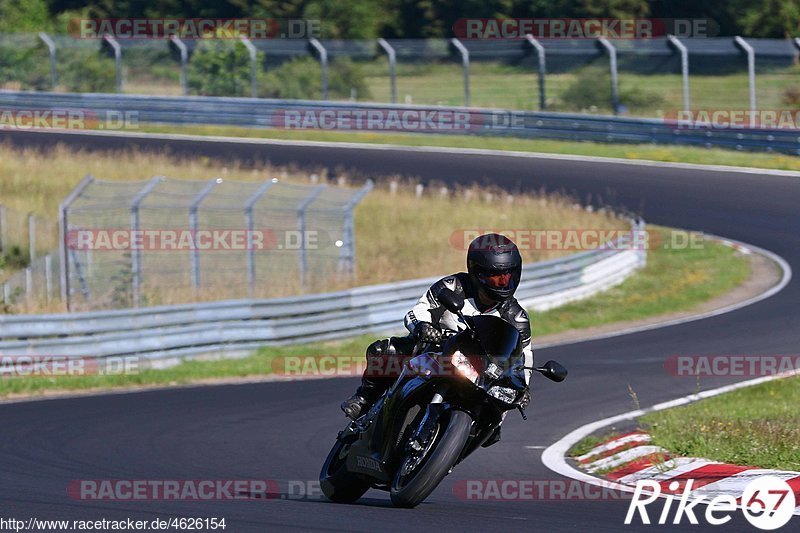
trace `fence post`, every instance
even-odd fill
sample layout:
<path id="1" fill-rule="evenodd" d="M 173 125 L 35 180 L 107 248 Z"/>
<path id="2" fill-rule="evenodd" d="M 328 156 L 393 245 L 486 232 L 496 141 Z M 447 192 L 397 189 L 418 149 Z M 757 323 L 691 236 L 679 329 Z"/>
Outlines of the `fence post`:
<path id="1" fill-rule="evenodd" d="M 180 80 L 182 91 L 184 96 L 188 95 L 188 50 L 185 44 L 176 35 L 170 36 L 170 41 L 179 49 L 181 61 L 181 73 Z"/>
<path id="2" fill-rule="evenodd" d="M 396 66 L 396 53 L 393 47 L 383 38 L 379 38 L 378 43 L 386 53 L 388 57 L 390 73 L 390 81 L 391 103 L 397 103 L 397 92 L 395 68 Z"/>
<path id="3" fill-rule="evenodd" d="M 33 298 L 33 290 L 32 271 L 32 267 L 28 266 L 25 270 L 25 280 L 26 300 L 30 302 Z"/>
<path id="4" fill-rule="evenodd" d="M 36 231 L 35 216 L 31 211 L 28 215 L 28 223 L 29 257 L 30 263 L 33 263 L 35 259 L 35 252 L 36 240 L 35 235 Z"/>
<path id="5" fill-rule="evenodd" d="M 253 297 L 255 285 L 255 250 L 253 244 L 254 221 L 253 216 L 253 210 L 255 205 L 264 195 L 271 186 L 278 182 L 278 178 L 273 178 L 272 180 L 262 183 L 254 193 L 249 197 L 245 203 L 245 211 L 246 227 L 248 232 L 247 261 L 248 288 L 250 296 Z"/>
<path id="6" fill-rule="evenodd" d="M 50 304 L 52 292 L 52 259 L 50 253 L 46 254 L 44 259 L 45 277 L 45 282 L 46 302 Z"/>
<path id="7" fill-rule="evenodd" d="M 68 210 L 73 201 L 94 181 L 93 175 L 86 175 L 83 179 L 59 206 L 59 245 L 60 267 L 60 282 L 61 299 L 65 304 L 68 312 L 70 309 L 69 268 L 68 248 L 67 242 L 69 227 Z"/>
<path id="8" fill-rule="evenodd" d="M 364 185 L 348 202 L 344 207 L 345 215 L 342 248 L 340 252 L 340 270 L 344 266 L 351 275 L 355 274 L 355 244 L 354 221 L 354 210 L 357 205 L 364 197 L 369 192 L 373 189 L 374 183 L 370 178 Z"/>
<path id="9" fill-rule="evenodd" d="M 115 84 L 117 93 L 121 92 L 122 82 L 121 46 L 112 35 L 106 34 L 103 39 L 114 49 L 115 63 Z"/>
<path id="10" fill-rule="evenodd" d="M 538 61 L 538 77 L 540 110 L 544 111 L 546 108 L 545 83 L 546 69 L 546 59 L 545 50 L 542 44 L 530 34 L 526 34 L 526 39 L 535 49 L 537 51 Z"/>
<path id="11" fill-rule="evenodd" d="M 613 112 L 615 115 L 619 114 L 619 110 L 620 104 L 619 100 L 618 81 L 617 56 L 616 49 L 613 44 L 604 37 L 599 37 L 598 41 L 608 53 L 611 78 L 612 98 L 612 104 Z"/>
<path id="12" fill-rule="evenodd" d="M 669 35 L 667 36 L 669 43 L 681 54 L 681 66 L 683 90 L 683 96 L 684 110 L 688 112 L 690 109 L 689 75 L 688 49 L 678 38 L 673 35 Z"/>
<path id="13" fill-rule="evenodd" d="M 0 250 L 4 251 L 4 252 L 8 250 L 7 231 L 7 213 L 5 205 L 0 204 Z"/>
<path id="14" fill-rule="evenodd" d="M 464 79 L 465 103 L 464 105 L 468 107 L 470 104 L 469 71 L 469 67 L 470 63 L 469 58 L 469 52 L 465 46 L 456 38 L 452 38 L 451 42 L 460 53 L 462 60 Z"/>
<path id="15" fill-rule="evenodd" d="M 53 40 L 44 32 L 39 32 L 38 36 L 45 44 L 48 47 L 50 60 L 50 65 L 51 85 L 54 91 L 57 84 L 56 57 L 56 46 Z"/>
<path id="16" fill-rule="evenodd" d="M 257 96 L 257 81 L 256 77 L 257 67 L 257 50 L 250 40 L 244 36 L 240 36 L 240 39 L 247 49 L 250 57 L 250 67 L 251 89 L 251 97 L 256 98 Z"/>
<path id="17" fill-rule="evenodd" d="M 200 205 L 217 184 L 223 182 L 222 178 L 216 178 L 209 181 L 195 197 L 192 202 L 189 209 L 189 216 L 190 230 L 195 237 L 198 227 L 197 212 Z M 200 283 L 199 250 L 196 244 L 191 251 L 190 259 L 191 263 L 192 284 L 196 296 L 196 290 Z"/>
<path id="18" fill-rule="evenodd" d="M 299 204 L 297 212 L 301 243 L 299 261 L 301 286 L 304 290 L 307 286 L 307 263 L 306 236 L 306 211 L 308 207 L 328 185 L 322 184 L 315 187 L 303 201 Z"/>
<path id="19" fill-rule="evenodd" d="M 749 105 L 751 111 L 750 124 L 751 127 L 755 127 L 756 96 L 755 87 L 755 55 L 753 47 L 740 36 L 736 36 L 734 40 L 737 46 L 747 54 L 748 66 Z"/>
<path id="20" fill-rule="evenodd" d="M 319 55 L 321 67 L 322 95 L 322 100 L 328 100 L 327 68 L 328 64 L 328 56 L 327 51 L 317 38 L 311 38 L 309 42 L 317 51 Z"/>
<path id="21" fill-rule="evenodd" d="M 140 190 L 132 200 L 130 208 L 131 212 L 131 221 L 130 223 L 132 234 L 140 229 L 140 222 L 139 211 L 141 203 L 145 198 L 160 182 L 164 181 L 165 176 L 155 176 Z M 134 307 L 138 307 L 140 302 L 141 274 L 141 251 L 132 245 L 131 250 L 131 286 L 132 298 Z"/>

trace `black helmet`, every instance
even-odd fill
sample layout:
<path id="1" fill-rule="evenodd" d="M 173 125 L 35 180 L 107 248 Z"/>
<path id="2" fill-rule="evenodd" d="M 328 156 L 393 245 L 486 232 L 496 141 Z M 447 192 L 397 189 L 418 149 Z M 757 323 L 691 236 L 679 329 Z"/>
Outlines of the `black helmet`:
<path id="1" fill-rule="evenodd" d="M 470 243 L 467 255 L 467 267 L 471 282 L 477 290 L 493 301 L 498 302 L 506 300 L 512 297 L 520 281 L 522 266 L 522 259 L 516 244 L 505 236 L 493 233 L 479 236 Z"/>

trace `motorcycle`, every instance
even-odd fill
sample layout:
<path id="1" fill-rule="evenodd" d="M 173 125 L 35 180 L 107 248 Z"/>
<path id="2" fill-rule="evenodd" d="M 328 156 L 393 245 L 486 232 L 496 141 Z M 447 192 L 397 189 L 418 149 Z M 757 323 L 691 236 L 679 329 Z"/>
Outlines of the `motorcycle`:
<path id="1" fill-rule="evenodd" d="M 553 381 L 562 382 L 568 371 L 556 361 L 549 361 L 540 367 L 526 367 L 518 348 L 520 335 L 516 328 L 498 317 L 483 315 L 465 317 L 462 312 L 464 298 L 445 289 L 438 297 L 445 308 L 458 316 L 466 329 L 448 334 L 440 352 L 424 351 L 418 344 L 394 383 L 369 411 L 340 431 L 320 473 L 321 490 L 333 502 L 352 502 L 358 500 L 370 487 L 389 491 L 392 503 L 399 507 L 413 507 L 425 500 L 456 465 L 488 441 L 499 427 L 508 411 L 517 409 L 527 421 L 521 402 L 527 389 L 524 371 L 536 371 Z"/>

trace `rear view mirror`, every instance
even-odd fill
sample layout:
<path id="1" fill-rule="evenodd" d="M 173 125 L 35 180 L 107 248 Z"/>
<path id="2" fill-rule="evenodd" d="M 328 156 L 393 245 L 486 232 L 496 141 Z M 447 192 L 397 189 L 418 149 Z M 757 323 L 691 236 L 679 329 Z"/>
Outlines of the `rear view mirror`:
<path id="1" fill-rule="evenodd" d="M 465 302 L 463 296 L 457 294 L 453 291 L 444 287 L 437 296 L 438 301 L 451 313 L 457 314 L 462 310 Z"/>
<path id="2" fill-rule="evenodd" d="M 549 360 L 541 367 L 533 368 L 549 379 L 555 382 L 562 382 L 567 377 L 568 373 L 567 369 L 563 365 L 553 360 Z"/>

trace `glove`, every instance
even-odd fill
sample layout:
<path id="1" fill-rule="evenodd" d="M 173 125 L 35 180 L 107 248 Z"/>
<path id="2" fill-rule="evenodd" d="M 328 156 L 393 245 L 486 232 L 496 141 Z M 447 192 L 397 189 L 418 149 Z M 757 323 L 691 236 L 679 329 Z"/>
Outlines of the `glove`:
<path id="1" fill-rule="evenodd" d="M 524 410 L 527 408 L 531 400 L 531 397 L 530 390 L 526 388 L 524 392 L 522 397 L 519 402 L 519 406 Z"/>
<path id="2" fill-rule="evenodd" d="M 414 333 L 419 341 L 426 343 L 440 344 L 443 339 L 443 333 L 431 324 L 426 322 L 422 322 L 417 325 Z"/>

